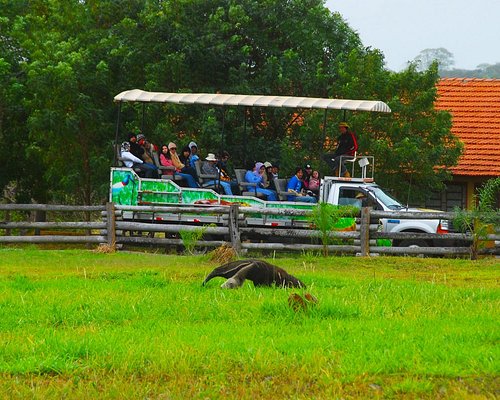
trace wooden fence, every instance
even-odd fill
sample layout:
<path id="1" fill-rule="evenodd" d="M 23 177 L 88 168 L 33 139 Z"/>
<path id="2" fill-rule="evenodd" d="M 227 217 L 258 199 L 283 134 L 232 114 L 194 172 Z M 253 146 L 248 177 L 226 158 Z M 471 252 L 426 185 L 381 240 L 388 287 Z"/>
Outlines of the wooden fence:
<path id="1" fill-rule="evenodd" d="M 197 247 L 214 248 L 227 243 L 240 253 L 250 250 L 264 250 L 293 252 L 302 251 L 322 251 L 324 247 L 321 240 L 321 232 L 304 226 L 277 227 L 273 226 L 247 226 L 247 216 L 255 214 L 288 217 L 309 215 L 309 210 L 260 209 L 235 205 L 223 206 L 126 206 L 108 203 L 102 206 L 83 206 L 24 204 L 0 204 L 0 243 L 72 243 L 105 244 L 112 246 L 141 245 L 161 247 L 176 246 L 180 247 L 185 244 L 179 235 L 184 232 L 203 231 L 203 239 L 196 242 Z M 371 254 L 466 255 L 470 253 L 470 246 L 428 247 L 401 247 L 377 246 L 377 239 L 408 239 L 433 241 L 443 239 L 457 241 L 468 244 L 473 236 L 460 233 L 434 234 L 406 232 L 402 233 L 384 233 L 378 231 L 378 220 L 382 218 L 401 219 L 454 219 L 454 213 L 421 213 L 377 211 L 364 207 L 356 219 L 358 229 L 354 231 L 333 231 L 328 234 L 333 244 L 327 244 L 329 254 L 347 253 L 367 256 Z M 482 254 L 500 254 L 500 235 L 496 232 L 487 236 L 487 246 L 480 250 Z M 191 222 L 182 221 L 181 216 L 198 216 L 202 214 L 220 217 L 217 225 L 203 224 L 193 217 Z M 48 215 L 52 221 L 35 221 L 32 217 L 33 212 L 42 212 Z M 177 222 L 168 222 L 156 216 L 165 214 L 180 216 Z M 137 220 L 123 217 L 127 212 L 129 216 L 148 215 L 148 219 Z"/>

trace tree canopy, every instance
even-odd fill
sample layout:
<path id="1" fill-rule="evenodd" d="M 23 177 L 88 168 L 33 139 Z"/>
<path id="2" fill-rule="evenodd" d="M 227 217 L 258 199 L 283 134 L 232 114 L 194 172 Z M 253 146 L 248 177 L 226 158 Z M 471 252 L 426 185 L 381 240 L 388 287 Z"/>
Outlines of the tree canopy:
<path id="1" fill-rule="evenodd" d="M 447 70 L 451 68 L 455 63 L 454 56 L 451 52 L 444 48 L 429 48 L 421 51 L 418 56 L 413 60 L 419 70 L 424 71 L 428 69 L 434 62 L 438 62 L 438 70 Z"/>
<path id="2" fill-rule="evenodd" d="M 440 77 L 458 77 L 462 78 L 466 77 L 475 78 L 500 78 L 500 63 L 490 64 L 485 63 L 477 65 L 475 69 L 470 70 L 466 69 L 452 67 L 455 63 L 453 54 L 445 48 L 432 48 L 422 50 L 412 63 L 418 70 L 423 71 L 428 70 L 435 61 L 438 65 L 438 69 Z"/>
<path id="3" fill-rule="evenodd" d="M 407 181 L 412 180 L 422 194 L 439 187 L 446 175 L 447 167 L 455 164 L 461 151 L 460 143 L 450 134 L 451 121 L 448 113 L 433 110 L 438 72 L 435 63 L 422 72 L 411 65 L 398 74 L 385 69 L 383 55 L 377 50 L 364 47 L 358 36 L 337 13 L 331 13 L 321 0 L 295 0 L 278 2 L 269 0 L 189 0 L 167 1 L 131 0 L 0 0 L 0 94 L 0 153 L 6 165 L 0 180 L 0 186 L 15 185 L 17 200 L 78 202 L 88 204 L 105 201 L 117 110 L 112 100 L 117 93 L 132 88 L 171 92 L 211 92 L 372 99 L 386 101 L 394 112 L 391 116 L 349 112 L 347 118 L 358 135 L 362 151 L 375 155 L 377 162 L 377 181 L 404 194 Z M 157 145 L 173 140 L 182 146 L 194 139 L 204 154 L 226 147 L 237 167 L 256 160 L 279 162 L 285 175 L 306 161 L 327 172 L 319 157 L 338 136 L 336 125 L 343 117 L 342 113 L 329 112 L 326 117 L 327 131 L 323 135 L 324 113 L 306 110 L 222 108 L 174 106 L 146 106 L 144 125 L 140 122 L 141 106 L 127 105 L 123 109 L 120 138 L 124 140 L 129 130 L 140 129 Z M 223 123 L 226 134 L 225 139 L 220 135 Z"/>

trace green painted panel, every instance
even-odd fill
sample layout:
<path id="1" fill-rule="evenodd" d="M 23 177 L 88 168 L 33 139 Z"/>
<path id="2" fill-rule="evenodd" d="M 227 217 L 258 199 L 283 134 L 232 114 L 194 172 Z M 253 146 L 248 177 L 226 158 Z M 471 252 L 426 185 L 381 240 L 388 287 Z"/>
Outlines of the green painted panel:
<path id="1" fill-rule="evenodd" d="M 220 195 L 211 190 L 184 188 L 180 187 L 170 180 L 142 180 L 134 173 L 128 169 L 118 168 L 111 168 L 111 189 L 110 198 L 114 203 L 126 205 L 137 205 L 139 196 L 143 203 L 160 204 L 192 204 L 199 203 L 222 204 L 237 203 L 242 206 L 260 208 L 295 209 L 312 210 L 315 205 L 306 203 L 280 202 L 267 202 L 255 197 Z M 337 230 L 352 230 L 356 227 L 354 218 L 342 218 L 336 226 Z M 306 216 L 276 216 L 268 215 L 266 220 L 283 220 L 308 221 Z M 248 216 L 252 218 L 263 218 L 262 214 L 256 213 Z"/>
<path id="2" fill-rule="evenodd" d="M 166 194 L 162 193 L 142 193 L 141 198 L 141 203 L 164 204 L 179 204 L 179 194 L 173 193 Z"/>
<path id="3" fill-rule="evenodd" d="M 139 183 L 139 177 L 134 173 L 127 169 L 111 169 L 111 184 L 110 199 L 111 201 L 121 205 L 137 205 L 137 198 Z"/>
<path id="4" fill-rule="evenodd" d="M 180 187 L 179 187 L 170 180 L 162 180 L 159 179 L 155 180 L 142 180 L 141 185 L 141 190 L 144 191 L 165 192 L 180 193 L 181 191 Z"/>
<path id="5" fill-rule="evenodd" d="M 210 190 L 195 189 L 187 188 L 182 188 L 182 204 L 193 204 L 197 202 L 206 201 L 215 202 L 213 203 L 218 203 L 219 196 L 214 192 Z"/>

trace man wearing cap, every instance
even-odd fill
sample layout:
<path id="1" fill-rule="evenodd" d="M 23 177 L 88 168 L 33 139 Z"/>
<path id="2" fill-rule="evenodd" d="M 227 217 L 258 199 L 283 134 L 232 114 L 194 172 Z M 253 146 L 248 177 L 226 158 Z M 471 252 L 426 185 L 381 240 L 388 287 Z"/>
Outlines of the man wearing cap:
<path id="1" fill-rule="evenodd" d="M 151 147 L 151 143 L 147 142 L 146 138 L 144 134 L 138 134 L 136 138 L 137 138 L 137 144 L 141 147 L 142 151 L 142 155 L 140 158 L 145 162 L 151 164 L 149 165 L 154 165 L 154 161 L 151 152 L 150 154 Z"/>
<path id="2" fill-rule="evenodd" d="M 201 169 L 204 174 L 209 175 L 215 176 L 219 177 L 220 171 L 216 165 L 218 160 L 213 153 L 209 153 L 202 165 Z M 224 190 L 225 194 L 230 195 L 234 194 L 232 192 L 230 183 L 219 179 L 219 183 L 215 179 L 208 182 L 207 181 L 207 185 L 215 185 L 218 183 Z"/>
<path id="3" fill-rule="evenodd" d="M 342 161 L 354 156 L 358 148 L 357 140 L 353 132 L 349 130 L 349 125 L 345 122 L 341 122 L 339 125 L 340 135 L 337 140 L 337 149 L 332 153 L 327 153 L 323 155 L 323 158 L 333 170 L 339 170 L 339 176 L 349 177 L 350 175 Z"/>
<path id="4" fill-rule="evenodd" d="M 138 143 L 137 136 L 135 133 L 131 132 L 129 135 L 130 152 L 136 157 L 141 159 L 142 161 L 142 156 L 144 152 L 144 150 Z"/>

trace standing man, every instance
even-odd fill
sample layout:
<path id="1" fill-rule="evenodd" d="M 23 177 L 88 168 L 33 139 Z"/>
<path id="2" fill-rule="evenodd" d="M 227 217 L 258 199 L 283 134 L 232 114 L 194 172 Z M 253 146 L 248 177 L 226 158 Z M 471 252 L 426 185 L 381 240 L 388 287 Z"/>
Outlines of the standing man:
<path id="1" fill-rule="evenodd" d="M 349 126 L 346 122 L 341 122 L 339 125 L 340 135 L 337 140 L 337 149 L 332 153 L 327 153 L 323 155 L 323 158 L 334 171 L 340 170 L 339 176 L 350 177 L 350 175 L 341 159 L 342 155 L 344 160 L 349 158 L 353 158 L 358 148 L 357 140 L 354 132 L 350 131 Z"/>

